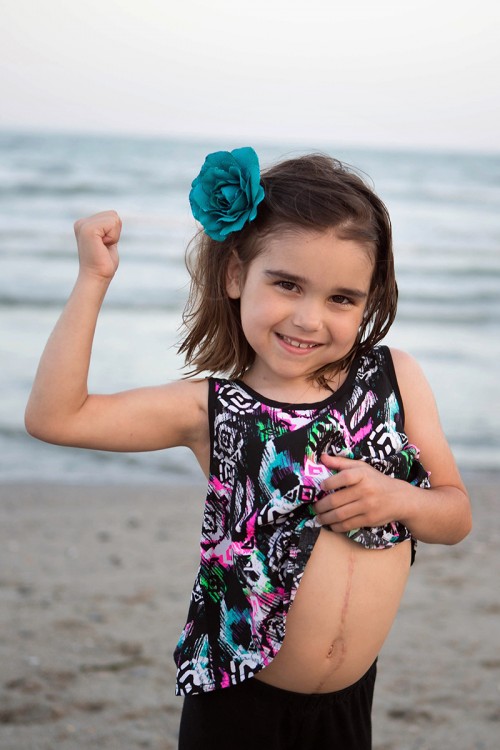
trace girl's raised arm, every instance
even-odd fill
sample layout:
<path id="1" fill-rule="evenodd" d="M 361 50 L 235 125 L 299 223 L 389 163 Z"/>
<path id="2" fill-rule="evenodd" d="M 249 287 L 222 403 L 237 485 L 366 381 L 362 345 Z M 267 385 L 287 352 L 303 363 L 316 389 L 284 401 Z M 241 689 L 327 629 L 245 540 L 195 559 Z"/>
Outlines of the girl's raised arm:
<path id="1" fill-rule="evenodd" d="M 124 451 L 154 450 L 179 445 L 186 445 L 196 451 L 200 443 L 208 439 L 206 404 L 207 385 L 202 381 L 181 381 L 158 387 L 138 389 L 110 395 L 88 395 L 87 382 L 93 340 L 98 315 L 107 290 L 118 266 L 118 243 L 121 231 L 121 220 L 116 212 L 108 211 L 77 221 L 75 227 L 80 267 L 76 284 L 43 352 L 26 411 L 25 421 L 28 432 L 39 439 L 54 443 L 105 450 Z"/>

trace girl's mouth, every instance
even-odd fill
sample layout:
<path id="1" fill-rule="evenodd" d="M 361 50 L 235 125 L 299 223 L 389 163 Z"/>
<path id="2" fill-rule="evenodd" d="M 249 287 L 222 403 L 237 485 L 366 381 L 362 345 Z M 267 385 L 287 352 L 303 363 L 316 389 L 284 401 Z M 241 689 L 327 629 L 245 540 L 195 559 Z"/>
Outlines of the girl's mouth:
<path id="1" fill-rule="evenodd" d="M 312 342 L 306 342 L 283 335 L 278 333 L 277 336 L 285 343 L 295 348 L 309 350 L 320 346 L 320 344 Z"/>

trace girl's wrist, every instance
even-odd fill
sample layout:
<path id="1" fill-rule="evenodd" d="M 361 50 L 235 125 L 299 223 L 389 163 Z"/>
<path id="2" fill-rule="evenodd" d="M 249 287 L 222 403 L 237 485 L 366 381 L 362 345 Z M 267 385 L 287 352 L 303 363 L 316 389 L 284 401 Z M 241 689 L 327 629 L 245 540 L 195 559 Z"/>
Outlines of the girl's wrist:
<path id="1" fill-rule="evenodd" d="M 408 528 L 411 533 L 412 527 L 418 517 L 419 511 L 419 507 L 420 493 L 427 491 L 421 488 L 416 487 L 403 480 L 398 479 L 394 481 L 399 483 L 397 501 L 398 509 L 396 519 L 398 521 Z"/>
<path id="2" fill-rule="evenodd" d="M 109 275 L 110 274 L 100 273 L 97 269 L 93 269 L 84 265 L 80 265 L 78 273 L 78 278 L 86 279 L 96 281 L 104 284 L 109 285 L 113 279 L 114 275 L 115 274 Z"/>
<path id="3" fill-rule="evenodd" d="M 105 295 L 113 277 L 107 277 L 88 269 L 80 268 L 75 284 L 75 288 L 81 289 L 85 289 L 87 294 L 93 294 L 97 293 L 103 296 Z"/>

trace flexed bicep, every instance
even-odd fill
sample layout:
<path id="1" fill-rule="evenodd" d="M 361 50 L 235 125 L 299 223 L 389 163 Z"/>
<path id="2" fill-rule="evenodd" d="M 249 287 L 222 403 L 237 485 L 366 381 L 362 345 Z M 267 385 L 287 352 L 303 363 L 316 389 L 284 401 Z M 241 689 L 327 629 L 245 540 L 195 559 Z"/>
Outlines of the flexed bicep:
<path id="1" fill-rule="evenodd" d="M 205 381 L 178 381 L 167 385 L 140 388 L 108 395 L 90 394 L 80 408 L 71 417 L 48 425 L 46 431 L 41 430 L 34 436 L 49 442 L 91 449 L 128 452 L 158 450 L 183 445 L 193 448 L 204 431 L 208 440 L 208 427 L 206 411 L 207 387 Z"/>

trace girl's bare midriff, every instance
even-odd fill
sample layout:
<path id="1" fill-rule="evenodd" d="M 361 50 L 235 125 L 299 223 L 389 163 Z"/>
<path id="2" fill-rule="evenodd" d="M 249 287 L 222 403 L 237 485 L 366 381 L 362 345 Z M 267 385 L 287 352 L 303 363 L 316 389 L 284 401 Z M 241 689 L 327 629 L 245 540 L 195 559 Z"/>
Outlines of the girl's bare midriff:
<path id="1" fill-rule="evenodd" d="M 288 614 L 285 639 L 279 652 L 271 664 L 257 675 L 257 679 L 277 687 L 292 691 L 307 693 L 320 693 L 340 690 L 356 682 L 371 666 L 390 630 L 403 594 L 409 571 L 411 551 L 408 541 L 389 549 L 369 550 L 339 534 L 322 529 L 304 573 L 297 594 Z"/>

